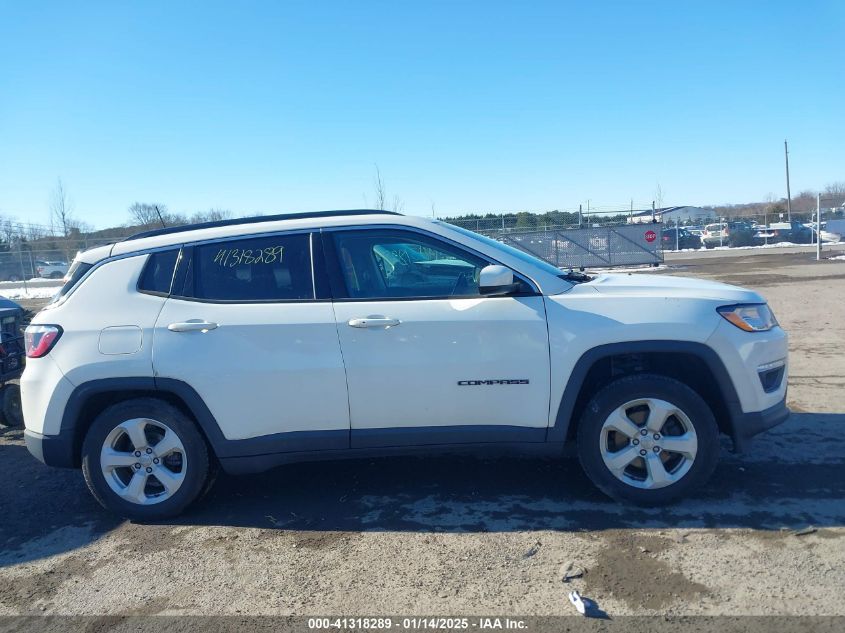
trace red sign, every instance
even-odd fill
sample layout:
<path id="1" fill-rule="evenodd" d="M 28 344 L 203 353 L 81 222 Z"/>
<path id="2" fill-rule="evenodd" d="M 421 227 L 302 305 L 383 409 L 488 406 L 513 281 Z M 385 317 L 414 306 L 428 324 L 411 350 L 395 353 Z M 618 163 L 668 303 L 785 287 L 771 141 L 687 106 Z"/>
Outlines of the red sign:
<path id="1" fill-rule="evenodd" d="M 649 230 L 645 232 L 645 237 L 646 241 L 650 243 L 654 241 L 657 237 L 656 233 L 652 230 Z"/>

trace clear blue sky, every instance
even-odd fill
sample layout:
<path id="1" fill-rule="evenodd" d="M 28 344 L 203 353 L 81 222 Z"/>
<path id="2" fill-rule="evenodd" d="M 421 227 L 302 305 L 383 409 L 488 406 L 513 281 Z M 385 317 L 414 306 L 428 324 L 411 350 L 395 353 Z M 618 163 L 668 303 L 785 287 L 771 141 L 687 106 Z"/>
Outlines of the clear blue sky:
<path id="1" fill-rule="evenodd" d="M 128 205 L 136 201 L 160 202 L 181 213 L 221 206 L 238 214 L 361 207 L 372 198 L 374 163 L 380 166 L 390 196 L 400 195 L 409 213 L 445 215 L 474 210 L 567 209 L 591 199 L 594 207 L 650 202 L 660 182 L 666 204 L 701 204 L 761 200 L 769 193 L 785 195 L 782 142 L 789 138 L 794 192 L 845 179 L 845 2 L 785 2 L 433 2 L 25 2 L 1 0 L 0 15 L 0 214 L 35 222 L 47 222 L 49 193 L 59 176 L 64 180 L 79 217 L 99 227 L 126 221 Z"/>

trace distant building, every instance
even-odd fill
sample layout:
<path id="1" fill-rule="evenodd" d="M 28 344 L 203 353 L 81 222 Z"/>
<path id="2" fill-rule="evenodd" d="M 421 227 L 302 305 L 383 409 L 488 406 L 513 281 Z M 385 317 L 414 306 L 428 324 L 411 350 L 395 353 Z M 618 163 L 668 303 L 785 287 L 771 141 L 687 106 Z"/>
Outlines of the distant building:
<path id="1" fill-rule="evenodd" d="M 705 224 L 716 220 L 716 213 L 711 209 L 706 209 L 701 207 L 689 206 L 676 206 L 650 210 L 633 211 L 630 215 L 628 223 L 650 223 L 654 220 L 658 222 L 663 222 L 669 224 L 675 224 L 676 222 Z"/>

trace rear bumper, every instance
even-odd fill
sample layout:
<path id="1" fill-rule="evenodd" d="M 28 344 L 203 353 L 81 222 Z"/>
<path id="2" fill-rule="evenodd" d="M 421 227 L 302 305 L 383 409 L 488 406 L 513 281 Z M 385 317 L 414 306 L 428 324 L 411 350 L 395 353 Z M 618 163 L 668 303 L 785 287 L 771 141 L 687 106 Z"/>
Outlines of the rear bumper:
<path id="1" fill-rule="evenodd" d="M 26 429 L 24 433 L 26 446 L 30 453 L 40 461 L 48 466 L 69 468 L 73 468 L 77 466 L 74 456 L 74 440 L 73 433 L 66 432 L 48 436 Z"/>
<path id="2" fill-rule="evenodd" d="M 751 438 L 786 421 L 790 414 L 785 396 L 780 402 L 762 411 L 749 413 L 742 413 L 735 416 L 733 422 L 733 433 L 734 451 L 739 452 L 746 452 L 750 446 Z"/>

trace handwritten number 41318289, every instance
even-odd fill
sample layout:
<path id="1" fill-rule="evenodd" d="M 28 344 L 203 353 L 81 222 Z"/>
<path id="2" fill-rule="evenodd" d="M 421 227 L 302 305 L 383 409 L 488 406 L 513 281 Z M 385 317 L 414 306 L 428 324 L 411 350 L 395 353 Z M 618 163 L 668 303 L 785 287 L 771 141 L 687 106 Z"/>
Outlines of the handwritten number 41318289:
<path id="1" fill-rule="evenodd" d="M 272 246 L 261 249 L 220 249 L 215 256 L 213 262 L 220 266 L 234 267 L 243 264 L 251 265 L 258 264 L 272 264 L 282 262 L 284 246 Z"/>

